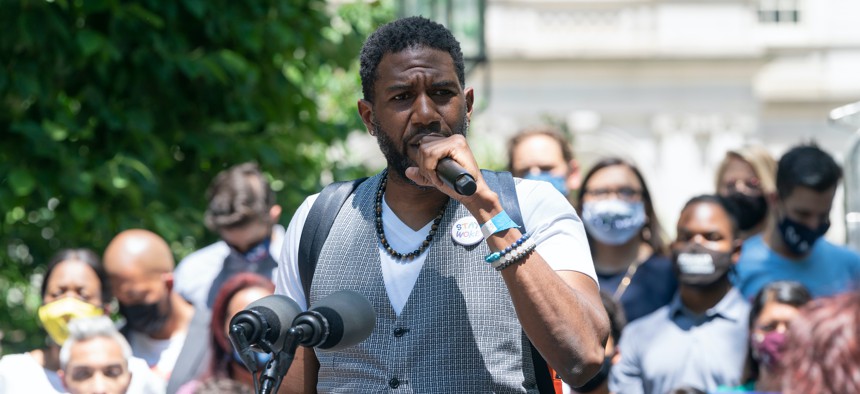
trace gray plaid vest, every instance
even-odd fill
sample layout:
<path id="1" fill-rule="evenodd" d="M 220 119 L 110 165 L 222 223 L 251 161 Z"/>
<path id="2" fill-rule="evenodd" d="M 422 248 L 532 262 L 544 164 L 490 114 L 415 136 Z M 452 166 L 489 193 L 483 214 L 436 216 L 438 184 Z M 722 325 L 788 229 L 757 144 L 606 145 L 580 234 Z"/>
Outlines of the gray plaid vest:
<path id="1" fill-rule="evenodd" d="M 334 352 L 315 351 L 320 363 L 318 389 L 320 393 L 360 393 L 389 391 L 403 393 L 538 393 L 528 341 L 522 330 L 506 287 L 500 275 L 482 260 L 489 250 L 485 243 L 465 247 L 454 242 L 450 234 L 451 224 L 470 213 L 457 202 L 451 199 L 438 232 L 433 240 L 415 286 L 400 316 L 396 316 L 387 296 L 383 280 L 374 223 L 375 194 L 381 177 L 377 174 L 361 184 L 343 206 L 321 251 L 311 287 L 310 305 L 336 291 L 348 289 L 365 295 L 377 313 L 376 327 L 368 339 L 353 347 Z"/>

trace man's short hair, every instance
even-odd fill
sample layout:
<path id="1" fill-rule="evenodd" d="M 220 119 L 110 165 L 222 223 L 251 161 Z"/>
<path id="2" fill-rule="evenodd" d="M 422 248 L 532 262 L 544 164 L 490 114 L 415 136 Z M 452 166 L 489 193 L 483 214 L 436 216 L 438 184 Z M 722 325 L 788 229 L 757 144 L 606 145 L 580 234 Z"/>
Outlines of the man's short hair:
<path id="1" fill-rule="evenodd" d="M 452 59 L 461 86 L 465 86 L 465 79 L 463 57 L 459 43 L 450 31 L 442 25 L 420 16 L 413 16 L 396 20 L 382 26 L 369 36 L 362 48 L 360 55 L 360 74 L 364 99 L 373 103 L 374 97 L 374 89 L 377 76 L 377 68 L 383 56 L 388 53 L 398 53 L 409 48 L 427 47 L 449 53 Z"/>
<path id="2" fill-rule="evenodd" d="M 72 347 L 77 343 L 101 337 L 115 341 L 119 345 L 122 352 L 123 359 L 128 363 L 132 355 L 132 350 L 128 342 L 123 335 L 119 332 L 110 319 L 106 316 L 99 316 L 97 317 L 91 317 L 77 318 L 70 321 L 68 325 L 69 332 L 69 336 L 61 348 L 59 356 L 61 369 L 65 369 L 70 361 Z"/>
<path id="3" fill-rule="evenodd" d="M 722 208 L 727 215 L 729 219 L 731 227 L 733 240 L 739 238 L 740 234 L 739 220 L 740 210 L 738 206 L 733 201 L 719 195 L 709 194 L 703 194 L 692 198 L 686 202 L 681 211 L 683 212 L 693 205 L 701 203 L 708 203 L 719 206 Z"/>
<path id="4" fill-rule="evenodd" d="M 219 173 L 212 182 L 206 192 L 208 204 L 204 219 L 205 225 L 212 231 L 216 232 L 220 229 L 240 227 L 258 219 L 267 219 L 271 208 L 275 203 L 275 195 L 268 182 L 256 163 L 243 163 L 229 168 Z"/>
<path id="5" fill-rule="evenodd" d="M 508 171 L 512 171 L 514 151 L 519 144 L 524 140 L 532 136 L 539 135 L 546 136 L 554 140 L 559 146 L 561 150 L 563 159 L 567 166 L 573 158 L 573 153 L 568 139 L 558 128 L 551 126 L 538 126 L 529 128 L 523 130 L 509 140 L 508 145 Z"/>
<path id="6" fill-rule="evenodd" d="M 789 196 L 797 186 L 809 188 L 817 192 L 823 192 L 836 186 L 843 175 L 840 167 L 830 155 L 813 144 L 807 144 L 794 147 L 782 156 L 778 163 L 776 179 L 776 186 L 780 199 Z"/>

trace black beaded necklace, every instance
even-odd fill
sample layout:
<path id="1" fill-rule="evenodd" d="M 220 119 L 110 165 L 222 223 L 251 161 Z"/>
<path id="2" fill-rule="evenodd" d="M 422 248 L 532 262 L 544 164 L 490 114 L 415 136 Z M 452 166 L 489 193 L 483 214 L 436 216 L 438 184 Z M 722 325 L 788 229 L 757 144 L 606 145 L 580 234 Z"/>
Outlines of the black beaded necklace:
<path id="1" fill-rule="evenodd" d="M 447 205 L 447 201 L 442 207 L 440 211 L 434 220 L 431 229 L 426 238 L 418 249 L 410 253 L 402 254 L 394 250 L 388 243 L 384 233 L 382 218 L 382 201 L 385 188 L 387 181 L 387 170 L 382 176 L 379 187 L 377 191 L 375 203 L 375 215 L 377 236 L 383 247 L 394 259 L 412 259 L 418 256 L 428 248 L 435 234 L 444 215 Z"/>

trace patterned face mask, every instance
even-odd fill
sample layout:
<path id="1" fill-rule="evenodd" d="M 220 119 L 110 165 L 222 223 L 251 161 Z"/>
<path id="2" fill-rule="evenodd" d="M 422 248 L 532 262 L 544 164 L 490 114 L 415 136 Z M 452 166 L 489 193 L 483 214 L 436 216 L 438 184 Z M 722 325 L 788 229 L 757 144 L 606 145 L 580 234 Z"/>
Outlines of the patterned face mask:
<path id="1" fill-rule="evenodd" d="M 691 243 L 678 250 L 673 251 L 673 266 L 679 282 L 687 285 L 707 287 L 715 283 L 727 275 L 733 265 L 731 257 L 732 252 L 723 252 L 712 250 L 696 243 Z"/>
<path id="2" fill-rule="evenodd" d="M 61 346 L 69 337 L 68 325 L 69 321 L 76 318 L 101 316 L 105 313 L 102 308 L 73 297 L 64 297 L 43 305 L 38 310 L 38 316 L 43 326 L 53 341 Z"/>
<path id="3" fill-rule="evenodd" d="M 816 241 L 826 233 L 830 226 L 830 221 L 824 222 L 816 229 L 812 229 L 785 216 L 778 222 L 778 229 L 785 244 L 794 254 L 803 256 L 809 253 Z"/>
<path id="4" fill-rule="evenodd" d="M 610 245 L 622 245 L 641 232 L 646 220 L 644 202 L 632 202 L 616 199 L 609 199 L 583 203 L 582 220 L 589 235 L 602 243 Z"/>

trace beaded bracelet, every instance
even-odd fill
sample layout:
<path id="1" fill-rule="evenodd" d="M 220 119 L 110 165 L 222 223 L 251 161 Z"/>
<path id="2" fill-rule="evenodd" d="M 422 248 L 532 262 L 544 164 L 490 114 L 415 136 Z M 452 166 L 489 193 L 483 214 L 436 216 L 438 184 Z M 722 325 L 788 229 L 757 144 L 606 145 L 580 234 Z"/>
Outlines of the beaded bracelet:
<path id="1" fill-rule="evenodd" d="M 488 263 L 492 263 L 500 259 L 504 255 L 509 253 L 513 250 L 521 245 L 527 240 L 529 239 L 530 235 L 527 233 L 521 236 L 518 240 L 503 250 L 496 252 L 490 254 L 485 257 L 485 261 Z"/>
<path id="2" fill-rule="evenodd" d="M 498 261 L 492 263 L 492 267 L 499 271 L 500 271 L 523 258 L 527 256 L 537 246 L 533 239 L 529 239 L 520 246 L 508 253 L 503 255 Z"/>

